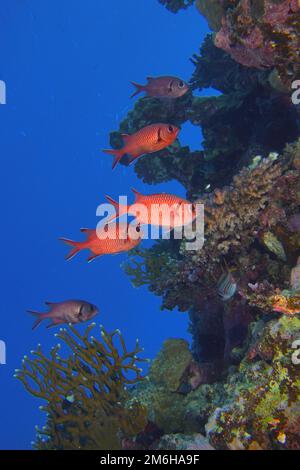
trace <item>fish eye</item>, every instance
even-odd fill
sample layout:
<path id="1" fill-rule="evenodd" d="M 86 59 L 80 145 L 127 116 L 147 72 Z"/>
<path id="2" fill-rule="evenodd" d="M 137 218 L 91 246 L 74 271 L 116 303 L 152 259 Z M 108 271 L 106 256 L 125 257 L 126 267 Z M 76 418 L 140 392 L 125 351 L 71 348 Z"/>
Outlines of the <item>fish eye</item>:
<path id="1" fill-rule="evenodd" d="M 138 227 L 137 225 L 136 230 L 139 234 L 141 230 L 139 225 Z"/>
<path id="2" fill-rule="evenodd" d="M 175 132 L 174 131 L 173 125 L 172 127 L 171 124 L 168 128 L 168 132 L 171 133 Z"/>
<path id="3" fill-rule="evenodd" d="M 181 81 L 178 83 L 178 87 L 181 88 L 183 88 L 185 84 L 183 83 L 185 82 Z"/>

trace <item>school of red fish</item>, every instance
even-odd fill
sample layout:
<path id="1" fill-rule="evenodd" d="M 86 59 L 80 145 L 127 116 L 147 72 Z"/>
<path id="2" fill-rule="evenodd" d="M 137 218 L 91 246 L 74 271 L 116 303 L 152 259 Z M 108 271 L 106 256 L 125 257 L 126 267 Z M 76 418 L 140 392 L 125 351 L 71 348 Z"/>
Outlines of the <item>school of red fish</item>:
<path id="1" fill-rule="evenodd" d="M 115 213 L 104 226 L 93 229 L 80 229 L 86 236 L 86 240 L 74 241 L 63 237 L 59 238 L 71 248 L 65 259 L 70 260 L 82 250 L 89 250 L 90 254 L 86 261 L 90 262 L 103 255 L 126 252 L 138 246 L 142 240 L 141 225 L 152 225 L 172 230 L 189 224 L 196 218 L 196 210 L 194 204 L 175 195 L 169 194 L 160 194 L 144 195 L 135 190 L 132 190 L 135 196 L 135 203 L 127 205 L 120 204 L 107 195 L 105 199 L 114 207 Z M 164 123 L 158 122 L 146 126 L 131 134 L 122 134 L 123 142 L 123 147 L 119 149 L 108 149 L 102 151 L 113 156 L 112 168 L 114 169 L 125 155 L 129 158 L 128 163 L 131 164 L 141 156 L 153 154 L 172 145 L 178 136 L 180 129 L 172 123 Z M 34 329 L 44 320 L 50 320 L 48 327 L 69 323 L 74 324 L 85 322 L 93 318 L 98 312 L 98 308 L 89 302 L 77 300 L 68 300 L 61 302 L 45 302 L 49 308 L 48 312 L 42 313 L 31 310 L 27 310 L 37 318 L 32 328 Z M 180 98 L 190 90 L 187 83 L 179 78 L 171 76 L 161 76 L 159 77 L 147 77 L 147 84 L 143 85 L 132 82 L 136 89 L 132 96 L 133 97 L 144 91 L 147 97 L 165 100 L 172 100 Z M 126 214 L 134 217 L 134 224 L 121 222 L 110 223 Z"/>
<path id="2" fill-rule="evenodd" d="M 105 225 L 92 229 L 79 229 L 86 235 L 86 239 L 82 241 L 75 241 L 61 237 L 62 241 L 72 248 L 65 259 L 70 260 L 82 250 L 89 250 L 90 254 L 86 261 L 90 262 L 103 255 L 126 252 L 138 246 L 144 237 L 140 226 L 146 225 L 155 226 L 169 230 L 180 228 L 192 223 L 196 216 L 196 205 L 175 195 L 165 193 L 145 195 L 133 189 L 135 199 L 133 204 L 124 204 L 116 201 L 107 195 L 106 199 L 114 210 L 114 215 L 110 216 Z M 139 157 L 152 154 L 168 147 L 177 139 L 180 129 L 172 123 L 164 123 L 158 122 L 146 126 L 131 134 L 122 134 L 123 142 L 123 147 L 118 149 L 107 149 L 102 151 L 113 156 L 112 168 L 114 169 L 126 154 L 128 164 L 135 162 Z M 30 310 L 28 311 L 36 317 L 33 330 L 44 320 L 50 320 L 48 327 L 69 323 L 74 324 L 85 322 L 93 318 L 98 312 L 98 308 L 89 302 L 77 300 L 69 300 L 61 302 L 45 302 L 50 311 L 43 313 Z M 143 85 L 133 82 L 132 83 L 136 89 L 131 96 L 133 97 L 144 91 L 146 97 L 172 101 L 181 97 L 189 91 L 189 85 L 180 78 L 169 76 L 161 76 L 159 77 L 147 77 L 147 84 Z M 234 296 L 237 290 L 237 283 L 233 275 L 228 270 L 221 277 L 216 287 L 221 299 L 226 302 Z M 125 215 L 134 217 L 134 224 L 120 221 L 113 222 Z M 274 305 L 274 310 L 287 313 L 277 301 Z"/>

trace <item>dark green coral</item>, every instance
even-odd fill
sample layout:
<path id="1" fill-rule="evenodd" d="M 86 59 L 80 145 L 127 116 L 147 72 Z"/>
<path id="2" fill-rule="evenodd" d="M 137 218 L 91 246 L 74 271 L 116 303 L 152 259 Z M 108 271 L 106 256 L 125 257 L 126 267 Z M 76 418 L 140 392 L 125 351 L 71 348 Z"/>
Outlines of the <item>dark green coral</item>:
<path id="1" fill-rule="evenodd" d="M 174 13 L 176 13 L 181 10 L 184 9 L 184 10 L 188 8 L 193 4 L 195 0 L 159 0 L 159 4 L 160 3 L 163 5 L 169 10 Z"/>

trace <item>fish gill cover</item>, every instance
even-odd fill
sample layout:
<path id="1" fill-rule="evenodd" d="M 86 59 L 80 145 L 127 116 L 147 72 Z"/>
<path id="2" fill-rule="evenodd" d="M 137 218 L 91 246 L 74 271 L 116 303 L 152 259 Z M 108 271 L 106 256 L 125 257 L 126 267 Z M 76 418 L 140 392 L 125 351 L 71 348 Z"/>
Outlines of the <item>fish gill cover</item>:
<path id="1" fill-rule="evenodd" d="M 147 379 L 141 382 L 138 374 L 134 385 L 126 391 L 126 397 L 117 404 L 127 382 L 120 373 L 123 366 L 119 360 L 117 374 L 99 372 L 93 361 L 111 357 L 112 336 L 104 334 L 110 348 L 104 352 L 99 342 L 82 337 L 71 327 L 75 340 L 66 332 L 60 334 L 73 350 L 78 351 L 78 360 L 71 357 L 62 364 L 55 348 L 49 360 L 38 350 L 36 360 L 25 359 L 23 370 L 17 374 L 29 391 L 47 400 L 46 442 L 38 439 L 37 448 L 101 448 L 111 445 L 128 449 L 300 449 L 300 395 L 299 364 L 294 359 L 294 342 L 300 339 L 300 227 L 299 216 L 300 194 L 300 132 L 299 105 L 292 104 L 290 95 L 293 81 L 299 78 L 299 26 L 300 6 L 298 1 L 244 0 L 158 0 L 174 14 L 195 4 L 215 32 L 207 36 L 198 53 L 191 58 L 195 69 L 190 81 L 190 91 L 170 104 L 153 97 L 140 98 L 117 129 L 110 134 L 111 146 L 115 149 L 122 148 L 122 134 L 132 134 L 144 127 L 160 121 L 178 126 L 188 122 L 200 128 L 203 134 L 203 148 L 196 151 L 181 146 L 179 140 L 149 157 L 141 157 L 135 164 L 135 172 L 144 183 L 153 184 L 176 180 L 184 186 L 188 199 L 205 204 L 205 242 L 202 249 L 194 252 L 185 250 L 185 240 L 163 240 L 155 242 L 150 248 L 135 248 L 124 267 L 135 286 L 147 285 L 150 291 L 162 298 L 162 308 L 188 311 L 193 342 L 191 349 L 183 339 L 167 340 L 151 367 Z M 102 384 L 108 381 L 113 400 L 109 399 L 110 412 L 106 413 L 107 399 L 94 390 L 94 383 Z M 62 380 L 62 392 L 45 385 L 62 366 L 66 368 Z M 132 418 L 131 406 L 139 411 L 138 430 L 120 424 L 119 417 Z M 83 372 L 92 400 L 77 388 L 78 374 L 73 375 L 74 368 Z M 211 87 L 221 91 L 220 96 L 200 97 L 192 93 Z M 32 390 L 28 382 L 30 376 L 38 383 L 38 392 Z M 42 376 L 39 380 L 31 371 L 30 366 Z M 75 421 L 80 427 L 75 434 L 72 425 Z M 120 163 L 128 165 L 125 156 Z"/>

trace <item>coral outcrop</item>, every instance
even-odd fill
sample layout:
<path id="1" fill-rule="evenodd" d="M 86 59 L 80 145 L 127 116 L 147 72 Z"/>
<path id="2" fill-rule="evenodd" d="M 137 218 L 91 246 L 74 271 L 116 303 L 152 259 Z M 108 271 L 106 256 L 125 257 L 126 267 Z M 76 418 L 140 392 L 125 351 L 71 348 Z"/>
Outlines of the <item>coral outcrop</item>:
<path id="1" fill-rule="evenodd" d="M 269 321 L 256 321 L 251 324 L 244 352 L 244 357 L 238 366 L 232 366 L 225 380 L 211 384 L 200 385 L 194 390 L 174 391 L 174 387 L 162 379 L 162 371 L 167 375 L 170 367 L 175 373 L 177 360 L 182 364 L 181 359 L 186 357 L 187 350 L 183 340 L 173 340 L 179 356 L 169 357 L 168 352 L 169 345 L 165 345 L 151 371 L 148 380 L 136 386 L 132 391 L 134 401 L 148 408 L 148 418 L 152 423 L 151 427 L 146 428 L 142 434 L 126 442 L 126 448 L 131 448 L 207 450 L 218 449 L 239 450 L 300 449 L 299 431 L 300 415 L 300 393 L 299 364 L 293 359 L 295 355 L 294 341 L 300 339 L 300 318 L 291 318 L 283 317 Z M 156 376 L 158 364 L 160 369 L 158 377 Z M 182 368 L 180 364 L 178 371 L 178 377 Z"/>
<path id="2" fill-rule="evenodd" d="M 230 2 L 219 2 L 223 7 L 224 13 L 221 20 L 221 26 L 215 37 L 215 44 L 230 54 L 232 58 L 244 66 L 253 67 L 261 69 L 275 67 L 282 82 L 288 85 L 292 79 L 297 79 L 300 69 L 299 49 L 300 7 L 298 0 L 283 0 L 279 1 L 269 0 L 255 1 L 245 0 Z"/>
<path id="3" fill-rule="evenodd" d="M 272 75 L 281 86 L 290 89 L 291 82 L 299 77 L 300 67 L 299 50 L 300 44 L 299 39 L 300 5 L 298 0 L 261 0 L 257 1 L 249 0 L 236 0 L 232 1 L 214 0 L 196 0 L 196 5 L 200 12 L 206 17 L 211 28 L 216 32 L 214 40 L 215 45 L 225 51 L 237 62 L 245 66 L 263 70 L 272 69 L 276 72 Z"/>
<path id="4" fill-rule="evenodd" d="M 174 448 L 176 439 L 182 443 L 177 446 L 182 446 L 184 442 L 183 436 L 173 436 L 179 433 L 185 433 L 189 436 L 184 441 L 192 441 L 204 444 L 208 442 L 197 433 L 204 434 L 206 421 L 214 409 L 222 403 L 222 387 L 217 383 L 206 385 L 212 381 L 211 371 L 205 365 L 199 366 L 194 360 L 186 341 L 179 339 L 172 339 L 165 342 L 162 349 L 151 366 L 149 374 L 146 380 L 132 388 L 131 397 L 128 402 L 129 407 L 132 403 L 138 403 L 148 411 L 148 421 L 153 425 L 131 441 L 131 446 L 143 447 L 143 443 L 147 442 L 147 446 L 153 448 L 163 448 L 163 444 L 170 448 Z M 147 435 L 151 434 L 150 439 L 146 440 Z"/>
<path id="5" fill-rule="evenodd" d="M 223 95 L 207 97 L 193 96 L 191 92 L 174 102 L 166 103 L 158 99 L 143 98 L 137 101 L 134 107 L 120 125 L 120 129 L 111 133 L 110 142 L 112 147 L 117 148 L 122 146 L 121 133 L 134 133 L 143 126 L 157 122 L 170 122 L 178 127 L 187 122 L 199 128 L 199 148 L 201 138 L 200 127 L 203 137 L 203 148 L 193 152 L 187 147 L 182 147 L 178 139 L 173 146 L 150 156 L 141 157 L 135 165 L 135 171 L 140 179 L 147 184 L 160 183 L 174 179 L 178 181 L 186 188 L 188 197 L 194 199 L 200 196 L 208 185 L 215 188 L 231 182 L 234 172 L 251 163 L 254 156 L 267 155 L 271 152 L 281 153 L 286 143 L 294 141 L 299 135 L 300 125 L 298 107 L 292 104 L 289 96 L 277 89 L 269 71 L 246 68 L 232 60 L 228 54 L 214 46 L 212 36 L 208 35 L 199 52 L 193 56 L 192 61 L 195 65 L 195 71 L 191 80 L 191 90 L 201 90 L 211 87 L 218 89 Z M 121 161 L 125 166 L 128 161 L 125 156 Z"/>
<path id="6" fill-rule="evenodd" d="M 224 391 L 227 399 L 221 408 L 217 408 L 207 421 L 206 430 L 210 443 L 218 448 L 237 449 L 300 449 L 299 429 L 300 421 L 300 394 L 299 365 L 293 363 L 293 341 L 300 339 L 300 318 L 288 318 L 283 316 L 278 320 L 269 321 L 263 328 L 259 328 L 260 335 L 254 344 L 250 345 L 247 356 L 241 363 L 237 371 L 230 375 L 224 387 Z"/>
<path id="7" fill-rule="evenodd" d="M 203 248 L 196 252 L 185 250 L 185 242 L 176 250 L 176 244 L 166 252 L 166 242 L 158 243 L 151 249 L 144 251 L 140 250 L 136 252 L 142 260 L 141 264 L 128 265 L 126 269 L 136 285 L 148 284 L 151 291 L 163 297 L 163 307 L 171 309 L 177 306 L 182 311 L 196 306 L 200 308 L 211 296 L 216 297 L 216 283 L 224 268 L 221 262 L 223 257 L 235 271 L 235 275 L 240 281 L 240 296 L 247 295 L 243 292 L 249 289 L 248 285 L 268 279 L 275 283 L 275 276 L 279 285 L 285 286 L 288 280 L 289 269 L 285 267 L 286 256 L 285 249 L 292 260 L 299 249 L 299 245 L 293 246 L 290 242 L 289 235 L 293 238 L 286 226 L 286 221 L 298 208 L 300 202 L 299 195 L 300 179 L 298 171 L 295 167 L 298 156 L 299 142 L 293 147 L 289 147 L 283 155 L 274 157 L 273 155 L 261 160 L 255 168 L 245 168 L 234 177 L 231 185 L 208 194 L 196 202 L 204 203 L 205 213 L 205 242 Z M 265 250 L 259 251 L 258 243 L 264 246 Z"/>

